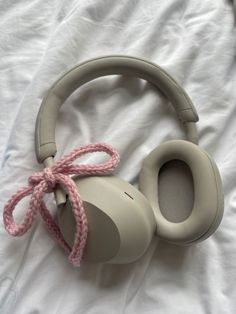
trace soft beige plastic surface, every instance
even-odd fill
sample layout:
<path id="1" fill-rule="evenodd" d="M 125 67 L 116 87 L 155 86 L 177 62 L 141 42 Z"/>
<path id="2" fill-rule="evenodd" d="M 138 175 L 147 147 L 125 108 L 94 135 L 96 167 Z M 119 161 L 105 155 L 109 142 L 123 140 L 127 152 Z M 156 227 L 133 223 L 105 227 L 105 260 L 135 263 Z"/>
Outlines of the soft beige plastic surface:
<path id="1" fill-rule="evenodd" d="M 112 176 L 90 177 L 75 180 L 84 203 L 89 227 L 88 237 L 84 259 L 93 262 L 126 263 L 133 262 L 143 255 L 150 243 L 156 227 L 155 219 L 152 208 L 144 196 L 136 189 L 133 186 L 117 177 Z M 75 227 L 75 222 L 70 205 L 69 199 L 65 206 L 60 211 L 58 219 L 60 228 L 67 242 L 71 245 L 74 241 Z"/>
<path id="2" fill-rule="evenodd" d="M 186 141 L 178 140 L 174 140 L 162 144 L 151 152 L 144 161 L 140 176 L 140 190 L 146 197 L 153 208 L 157 223 L 156 234 L 167 241 L 178 244 L 189 244 L 204 239 L 214 232 L 221 220 L 223 213 L 223 195 L 220 175 L 214 162 L 205 151 L 201 149 L 196 145 Z M 158 194 L 158 177 L 161 167 L 170 160 L 180 160 L 186 163 L 189 167 L 192 173 L 194 188 L 194 202 L 191 214 L 182 222 L 175 223 L 168 220 L 164 217 L 159 207 Z"/>
<path id="3" fill-rule="evenodd" d="M 43 162 L 47 157 L 55 156 L 56 152 L 55 135 L 56 122 L 59 109 L 65 100 L 78 88 L 84 84 L 94 79 L 102 76 L 120 74 L 135 76 L 148 81 L 153 84 L 158 88 L 169 98 L 181 121 L 185 124 L 186 128 L 187 136 L 190 141 L 197 142 L 197 134 L 195 124 L 198 120 L 198 115 L 189 97 L 177 82 L 166 72 L 160 67 L 155 64 L 139 58 L 124 56 L 108 56 L 87 61 L 78 65 L 66 73 L 52 86 L 42 103 L 37 119 L 35 134 L 35 143 L 36 155 L 39 162 Z"/>

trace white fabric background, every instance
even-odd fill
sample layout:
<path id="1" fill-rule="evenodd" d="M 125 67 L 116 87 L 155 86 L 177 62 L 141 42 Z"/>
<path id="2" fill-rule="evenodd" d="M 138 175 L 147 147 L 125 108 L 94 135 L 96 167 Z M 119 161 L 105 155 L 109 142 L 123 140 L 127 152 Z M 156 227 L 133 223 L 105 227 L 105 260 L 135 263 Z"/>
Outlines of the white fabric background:
<path id="1" fill-rule="evenodd" d="M 178 247 L 154 240 L 145 256 L 137 262 L 129 265 L 99 265 L 83 264 L 80 269 L 74 269 L 68 262 L 63 252 L 48 235 L 40 219 L 26 235 L 16 240 L 5 233 L 1 217 L 0 226 L 0 308 L 1 314 L 70 313 L 102 314 L 107 313 L 180 313 L 236 313 L 236 209 L 236 64 L 235 60 L 236 32 L 231 1 L 167 0 L 131 1 L 99 0 L 54 0 L 50 1 L 38 0 L 5 1 L 0 2 L 0 73 L 0 149 L 1 173 L 0 197 L 1 213 L 6 200 L 21 186 L 26 184 L 28 176 L 42 167 L 37 164 L 34 153 L 34 133 L 35 121 L 42 97 L 53 82 L 65 71 L 82 61 L 93 57 L 110 54 L 127 54 L 145 58 L 160 65 L 172 75 L 187 91 L 197 108 L 200 118 L 198 125 L 201 145 L 214 157 L 221 171 L 225 193 L 225 213 L 222 223 L 216 233 L 206 241 L 189 248 Z M 122 158 L 117 171 L 118 175 L 136 184 L 142 160 L 157 145 L 169 139 L 183 138 L 184 134 L 170 105 L 164 97 L 148 84 L 140 80 L 120 77 L 102 78 L 85 86 L 68 99 L 60 112 L 57 131 L 58 157 L 76 147 L 92 142 L 106 142 L 118 148 Z M 22 202 L 18 207 L 17 219 L 23 215 L 28 202 Z"/>

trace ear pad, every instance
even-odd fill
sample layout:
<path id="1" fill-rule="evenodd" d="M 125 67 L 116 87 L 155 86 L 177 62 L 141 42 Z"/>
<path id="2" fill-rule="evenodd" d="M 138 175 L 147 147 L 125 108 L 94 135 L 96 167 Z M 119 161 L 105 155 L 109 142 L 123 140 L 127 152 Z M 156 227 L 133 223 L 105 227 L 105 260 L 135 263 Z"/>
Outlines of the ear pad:
<path id="1" fill-rule="evenodd" d="M 222 185 L 220 175 L 216 165 L 212 158 L 202 149 L 198 146 L 192 143 L 181 140 L 175 140 L 164 143 L 155 149 L 148 155 L 144 161 L 140 175 L 140 190 L 146 197 L 150 203 L 154 211 L 157 225 L 156 234 L 167 241 L 178 244 L 190 244 L 204 239 L 211 235 L 217 228 L 222 218 L 223 212 L 223 196 Z M 170 213 L 170 208 L 171 211 L 184 209 L 186 205 L 191 206 L 190 212 L 185 210 L 181 213 Z M 159 207 L 164 205 L 167 212 L 165 214 L 163 208 Z M 164 192 L 164 196 L 159 194 Z M 165 171 L 165 177 L 162 176 Z"/>
<path id="2" fill-rule="evenodd" d="M 156 226 L 153 211 L 149 203 L 143 195 L 129 183 L 117 177 L 111 176 L 84 177 L 75 180 L 77 186 L 83 202 L 88 222 L 88 237 L 85 252 L 84 259 L 93 262 L 126 263 L 134 261 L 140 257 L 145 252 L 149 245 L 154 234 Z M 60 229 L 66 241 L 72 246 L 74 241 L 75 227 L 75 222 L 69 199 L 66 204 L 60 211 L 58 217 Z"/>

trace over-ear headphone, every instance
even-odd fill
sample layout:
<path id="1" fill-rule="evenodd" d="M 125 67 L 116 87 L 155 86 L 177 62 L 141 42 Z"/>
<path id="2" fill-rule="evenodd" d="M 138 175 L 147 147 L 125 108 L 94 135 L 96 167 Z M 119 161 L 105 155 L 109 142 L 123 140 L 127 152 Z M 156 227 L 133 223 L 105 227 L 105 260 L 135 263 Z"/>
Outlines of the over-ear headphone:
<path id="1" fill-rule="evenodd" d="M 220 174 L 214 161 L 206 152 L 197 145 L 198 139 L 196 125 L 198 115 L 189 97 L 173 78 L 157 65 L 142 59 L 124 56 L 108 56 L 87 61 L 75 67 L 66 73 L 50 88 L 41 105 L 37 119 L 35 134 L 35 148 L 38 161 L 46 166 L 43 172 L 37 173 L 30 177 L 27 186 L 18 190 L 6 204 L 3 215 L 5 225 L 8 232 L 15 236 L 21 236 L 30 228 L 38 211 L 52 235 L 69 254 L 69 260 L 75 265 L 79 265 L 82 257 L 86 260 L 105 263 L 128 263 L 136 260 L 146 251 L 154 234 L 169 242 L 181 245 L 188 245 L 206 239 L 216 230 L 222 218 L 223 212 L 223 195 Z M 185 128 L 188 140 L 172 140 L 158 146 L 144 159 L 139 179 L 140 191 L 127 182 L 117 177 L 104 174 L 113 170 L 118 161 L 118 153 L 106 144 L 92 144 L 72 152 L 54 165 L 54 157 L 56 153 L 55 134 L 57 116 L 62 103 L 80 86 L 98 77 L 116 74 L 124 74 L 133 75 L 151 82 L 168 97 Z M 86 152 L 104 151 L 111 156 L 111 161 L 101 165 L 72 165 L 73 160 Z M 22 198 L 32 194 L 28 210 L 22 223 L 17 226 L 12 215 L 16 205 Z M 58 226 L 55 222 L 43 201 L 43 194 L 54 191 L 58 209 Z M 69 197 L 66 196 L 62 186 L 66 187 Z M 69 174 L 76 174 L 80 177 L 70 178 Z M 61 186 L 55 189 L 57 182 Z M 191 211 L 186 212 L 187 206 Z"/>
<path id="2" fill-rule="evenodd" d="M 48 165 L 56 153 L 55 130 L 58 111 L 63 103 L 77 88 L 90 81 L 102 76 L 119 74 L 132 75 L 151 82 L 167 96 L 173 105 L 178 116 L 185 126 L 188 141 L 182 140 L 174 140 L 166 142 L 153 150 L 144 160 L 140 174 L 139 191 L 130 184 L 115 176 L 98 176 L 75 179 L 80 194 L 83 200 L 88 221 L 89 233 L 84 258 L 91 261 L 98 262 L 125 263 L 131 262 L 139 258 L 147 249 L 154 234 L 169 242 L 182 245 L 191 244 L 209 237 L 217 228 L 222 218 L 223 212 L 223 195 L 220 175 L 214 160 L 201 148 L 197 144 L 198 137 L 195 123 L 198 121 L 198 115 L 189 97 L 176 81 L 160 67 L 153 63 L 137 58 L 125 56 L 107 56 L 83 62 L 66 73 L 52 86 L 43 101 L 38 115 L 36 129 L 36 154 L 39 162 Z M 164 214 L 160 207 L 159 178 L 163 168 L 172 162 L 176 162 L 177 167 L 184 163 L 190 171 L 193 185 L 193 201 L 191 213 L 181 221 L 170 221 Z M 75 231 L 75 221 L 71 208 L 70 201 L 63 202 L 63 195 L 57 195 L 60 205 L 58 218 L 60 228 L 65 239 L 69 244 L 73 243 Z M 171 199 L 172 195 L 168 191 L 168 176 L 167 179 L 166 197 Z M 175 196 L 172 202 L 179 203 Z M 172 201 L 167 199 L 167 203 Z"/>

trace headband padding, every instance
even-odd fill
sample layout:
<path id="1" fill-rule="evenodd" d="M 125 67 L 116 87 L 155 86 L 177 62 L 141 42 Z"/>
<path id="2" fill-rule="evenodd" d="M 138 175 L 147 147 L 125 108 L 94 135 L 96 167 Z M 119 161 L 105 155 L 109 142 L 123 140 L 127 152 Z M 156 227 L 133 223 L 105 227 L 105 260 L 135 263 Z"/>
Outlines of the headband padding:
<path id="1" fill-rule="evenodd" d="M 222 217 L 223 209 L 223 197 L 221 181 L 216 165 L 206 153 L 206 152 L 196 145 L 186 141 L 180 140 L 173 140 L 165 143 L 156 148 L 148 155 L 144 161 L 140 176 L 140 190 L 150 202 L 155 214 L 157 225 L 157 235 L 170 242 L 178 244 L 188 244 L 197 241 L 202 237 L 207 237 L 216 229 Z M 159 207 L 158 198 L 158 178 L 161 167 L 167 162 L 173 160 L 179 160 L 185 162 L 189 167 L 192 174 L 194 189 L 194 202 L 191 214 L 183 221 L 176 223 L 168 221 L 163 215 Z"/>
<path id="2" fill-rule="evenodd" d="M 53 157 L 56 153 L 55 132 L 57 116 L 60 108 L 63 103 L 75 90 L 84 84 L 99 77 L 110 75 L 131 75 L 146 80 L 154 85 L 158 88 L 169 98 L 181 121 L 193 124 L 198 121 L 198 116 L 193 104 L 187 94 L 173 78 L 160 67 L 153 63 L 137 58 L 126 56 L 106 56 L 81 63 L 66 73 L 60 78 L 55 83 L 50 89 L 42 103 L 37 118 L 35 134 L 35 146 L 37 158 L 39 162 L 43 162 L 48 157 Z"/>

